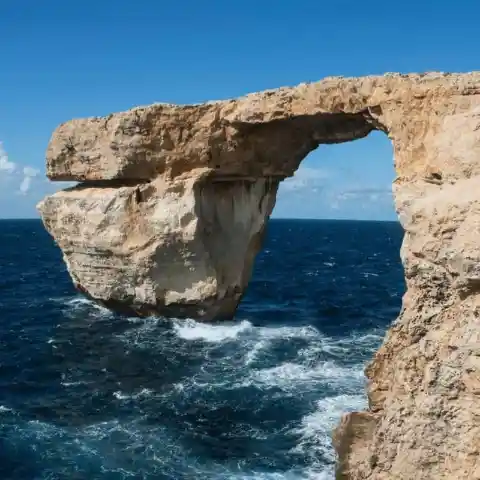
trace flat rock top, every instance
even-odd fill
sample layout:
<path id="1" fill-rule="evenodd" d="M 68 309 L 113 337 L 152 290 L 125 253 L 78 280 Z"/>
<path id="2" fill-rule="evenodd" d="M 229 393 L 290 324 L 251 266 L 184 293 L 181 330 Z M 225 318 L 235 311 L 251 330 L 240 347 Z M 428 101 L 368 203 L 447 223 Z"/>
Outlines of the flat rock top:
<path id="1" fill-rule="evenodd" d="M 424 121 L 427 116 L 442 115 L 446 108 L 426 113 L 422 111 L 425 104 L 446 104 L 448 99 L 470 95 L 480 94 L 480 72 L 460 74 L 431 73 L 402 75 L 391 74 L 353 78 L 329 77 L 317 82 L 254 93 L 235 99 L 192 105 L 155 104 L 105 116 L 71 120 L 59 126 L 52 136 L 47 153 L 47 176 L 53 180 L 91 181 L 121 179 L 148 181 L 160 175 L 174 177 L 194 169 L 207 169 L 225 176 L 286 176 L 292 174 L 303 157 L 320 143 L 333 143 L 361 138 L 375 128 L 385 130 L 390 136 L 399 125 L 401 115 Z"/>

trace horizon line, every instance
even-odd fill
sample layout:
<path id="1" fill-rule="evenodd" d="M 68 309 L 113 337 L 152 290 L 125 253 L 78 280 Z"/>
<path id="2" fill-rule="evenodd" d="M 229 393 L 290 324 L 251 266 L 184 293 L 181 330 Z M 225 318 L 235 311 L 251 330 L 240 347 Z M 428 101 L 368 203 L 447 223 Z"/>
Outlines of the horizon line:
<path id="1" fill-rule="evenodd" d="M 378 219 L 338 218 L 329 218 L 295 217 L 270 217 L 268 221 L 283 220 L 306 221 L 347 221 L 370 222 L 385 222 L 396 223 L 400 220 L 396 219 Z M 42 221 L 42 219 L 38 217 L 0 217 L 0 221 Z"/>

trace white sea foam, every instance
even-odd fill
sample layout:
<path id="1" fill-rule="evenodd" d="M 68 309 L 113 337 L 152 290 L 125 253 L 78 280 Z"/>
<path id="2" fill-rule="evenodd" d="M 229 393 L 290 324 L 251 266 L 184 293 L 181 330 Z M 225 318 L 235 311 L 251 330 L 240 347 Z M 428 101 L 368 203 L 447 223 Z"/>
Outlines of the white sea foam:
<path id="1" fill-rule="evenodd" d="M 260 337 L 271 339 L 282 338 L 282 339 L 305 338 L 321 338 L 321 333 L 317 329 L 312 326 L 292 327 L 280 326 L 275 327 L 258 327 Z"/>
<path id="2" fill-rule="evenodd" d="M 224 340 L 237 337 L 242 333 L 248 332 L 253 336 L 273 339 L 274 338 L 281 338 L 285 339 L 305 337 L 313 338 L 321 335 L 319 331 L 312 326 L 292 327 L 283 326 L 267 327 L 261 327 L 253 326 L 248 320 L 244 320 L 235 322 L 216 324 L 209 324 L 200 322 L 190 319 L 175 320 L 173 326 L 177 336 L 185 340 L 196 340 L 201 339 L 206 341 L 215 343 Z"/>
<path id="3" fill-rule="evenodd" d="M 333 338 L 325 335 L 312 326 L 304 326 L 302 327 L 257 327 L 252 330 L 252 335 L 247 339 L 249 342 L 246 349 L 245 362 L 248 365 L 258 358 L 259 354 L 272 346 L 272 342 L 279 339 L 285 340 L 302 339 L 309 342 L 307 347 L 298 351 L 297 357 L 301 362 L 310 364 L 320 354 L 327 354 L 337 358 L 342 359 L 355 347 L 374 351 L 382 341 L 383 335 L 379 333 L 353 334 L 348 337 Z"/>
<path id="4" fill-rule="evenodd" d="M 300 439 L 294 450 L 295 452 L 306 454 L 314 459 L 321 456 L 329 462 L 335 462 L 335 455 L 331 440 L 332 429 L 337 425 L 342 415 L 347 412 L 365 410 L 367 402 L 365 397 L 361 395 L 348 395 L 342 394 L 336 396 L 323 398 L 317 402 L 317 407 L 315 411 L 308 414 L 303 417 L 300 425 L 292 429 L 292 433 L 300 435 Z"/>
<path id="5" fill-rule="evenodd" d="M 203 340 L 207 342 L 215 343 L 235 338 L 242 333 L 252 328 L 252 324 L 245 320 L 235 324 L 218 324 L 220 325 L 205 324 L 191 320 L 183 320 L 174 323 L 174 329 L 178 337 L 179 337 L 185 340 Z"/>
<path id="6" fill-rule="evenodd" d="M 368 345 L 377 347 L 377 344 L 382 341 L 383 337 L 384 338 L 383 334 L 375 333 L 366 333 L 366 334 L 349 337 L 348 336 L 346 340 L 352 342 L 359 343 L 363 345 Z"/>
<path id="7" fill-rule="evenodd" d="M 327 384 L 333 386 L 340 387 L 348 385 L 363 389 L 364 377 L 361 365 L 356 365 L 350 368 L 343 367 L 331 361 L 319 363 L 313 367 L 288 362 L 272 368 L 256 370 L 252 372 L 250 378 L 255 384 L 267 386 L 278 387 L 284 390 L 295 390 L 303 383 L 303 388 L 314 389 L 318 388 L 319 383 Z"/>
<path id="8" fill-rule="evenodd" d="M 85 297 L 81 296 L 77 296 L 64 302 L 66 306 L 74 311 L 91 309 L 100 314 L 104 317 L 108 317 L 113 316 L 113 312 L 108 309 Z"/>
<path id="9" fill-rule="evenodd" d="M 4 413 L 11 412 L 12 410 L 12 409 L 3 405 L 0 405 L 0 413 Z"/>
<path id="10" fill-rule="evenodd" d="M 126 319 L 129 323 L 136 324 L 140 324 L 144 323 L 145 319 L 146 318 L 138 317 L 127 317 Z"/>
<path id="11" fill-rule="evenodd" d="M 206 361 L 197 374 L 176 384 L 174 390 L 181 391 L 195 389 L 234 389 L 255 386 L 260 388 L 269 387 L 277 387 L 286 392 L 301 391 L 314 391 L 324 385 L 346 393 L 363 390 L 365 379 L 363 372 L 364 367 L 363 363 L 345 365 L 343 361 L 354 346 L 363 350 L 376 348 L 381 339 L 380 335 L 370 334 L 354 335 L 350 337 L 332 338 L 324 335 L 312 326 L 294 327 L 255 327 L 250 322 L 244 321 L 235 325 L 206 325 L 192 320 L 178 321 L 173 325 L 177 337 L 188 341 L 201 339 L 212 346 L 205 346 Z M 302 339 L 308 342 L 305 347 L 297 351 L 294 359 L 269 368 L 254 368 L 257 360 L 261 366 L 262 358 L 270 357 L 272 348 L 278 348 L 278 341 L 288 341 L 293 339 Z M 216 361 L 208 361 L 209 351 L 226 340 L 234 340 L 237 344 L 233 356 L 223 356 L 221 373 Z M 238 363 L 238 352 L 243 356 L 243 365 Z M 326 354 L 328 360 L 324 360 Z"/>
<path id="12" fill-rule="evenodd" d="M 309 346 L 299 352 L 299 357 L 306 362 L 317 357 L 321 353 L 325 353 L 337 358 L 342 359 L 347 358 L 354 349 L 359 349 L 363 351 L 373 351 L 377 349 L 383 338 L 383 335 L 374 333 L 368 333 L 364 334 L 353 334 L 347 337 L 334 338 L 321 335 L 308 345 Z"/>
<path id="13" fill-rule="evenodd" d="M 61 381 L 63 382 L 60 382 L 62 386 L 67 387 L 82 385 L 88 384 L 90 382 L 80 381 L 76 381 L 68 382 Z"/>
<path id="14" fill-rule="evenodd" d="M 227 478 L 230 480 L 331 480 L 334 478 L 333 473 L 333 469 L 324 469 L 318 470 L 314 468 L 308 468 L 301 471 L 294 471 L 282 473 L 273 473 L 255 472 L 246 474 L 231 474 L 227 476 L 220 476 L 214 478 L 224 480 Z"/>
<path id="15" fill-rule="evenodd" d="M 252 329 L 250 337 L 247 339 L 248 343 L 244 346 L 245 352 L 245 365 L 248 366 L 258 360 L 261 355 L 269 350 L 276 341 L 282 340 L 287 342 L 294 339 L 302 339 L 311 341 L 315 344 L 322 342 L 323 336 L 318 330 L 311 326 L 293 327 L 256 327 Z"/>
<path id="16" fill-rule="evenodd" d="M 252 347 L 247 350 L 245 356 L 245 365 L 248 366 L 252 364 L 252 363 L 256 361 L 261 352 L 268 348 L 269 342 L 263 339 L 256 342 L 255 343 Z"/>
<path id="17" fill-rule="evenodd" d="M 145 388 L 144 388 L 139 391 L 140 392 L 129 394 L 124 393 L 120 391 L 113 392 L 113 396 L 116 398 L 120 400 L 135 399 L 137 399 L 141 397 L 149 396 L 153 394 L 153 391 L 149 389 Z"/>
<path id="18" fill-rule="evenodd" d="M 123 333 L 115 336 L 121 341 L 131 346 L 142 348 L 157 348 L 161 342 L 158 337 L 158 334 L 164 333 L 163 331 L 159 332 L 156 331 L 161 320 L 159 317 L 147 317 L 146 318 L 142 318 L 135 322 L 136 326 L 133 328 Z"/>
<path id="19" fill-rule="evenodd" d="M 49 297 L 48 300 L 52 302 L 62 304 L 64 305 L 73 298 L 70 296 L 61 296 L 59 297 Z"/>
<path id="20" fill-rule="evenodd" d="M 84 297 L 80 296 L 76 296 L 76 297 L 68 299 L 65 303 L 67 305 L 72 307 L 76 307 L 78 308 L 84 306 L 92 306 L 96 305 L 94 302 Z"/>

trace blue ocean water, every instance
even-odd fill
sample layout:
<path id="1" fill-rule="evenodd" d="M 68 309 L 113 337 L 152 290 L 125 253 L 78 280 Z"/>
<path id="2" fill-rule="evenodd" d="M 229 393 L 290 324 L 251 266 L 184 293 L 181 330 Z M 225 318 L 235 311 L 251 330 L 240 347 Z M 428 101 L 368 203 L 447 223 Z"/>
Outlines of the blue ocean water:
<path id="1" fill-rule="evenodd" d="M 399 312 L 404 287 L 399 255 L 402 231 L 398 223 L 374 222 L 271 220 L 263 252 L 258 256 L 253 278 L 234 322 L 214 325 L 157 318 L 138 319 L 117 316 L 76 294 L 70 282 L 59 252 L 39 221 L 0 221 L 0 478 L 17 480 L 90 479 L 333 479 L 334 454 L 329 437 L 342 412 L 365 407 L 363 368 L 381 342 L 386 329 Z"/>

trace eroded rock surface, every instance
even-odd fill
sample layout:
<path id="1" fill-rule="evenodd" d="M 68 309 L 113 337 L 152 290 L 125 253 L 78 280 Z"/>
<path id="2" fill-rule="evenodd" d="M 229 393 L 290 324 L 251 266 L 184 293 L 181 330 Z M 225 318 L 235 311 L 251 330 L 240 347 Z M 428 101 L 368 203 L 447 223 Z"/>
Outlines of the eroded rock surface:
<path id="1" fill-rule="evenodd" d="M 232 316 L 245 289 L 266 223 L 273 206 L 279 181 L 294 174 L 302 159 L 320 144 L 345 142 L 363 137 L 376 129 L 385 132 L 393 142 L 397 177 L 394 183 L 395 204 L 406 235 L 401 252 L 407 286 L 402 311 L 366 372 L 368 379 L 369 411 L 346 414 L 333 437 L 339 457 L 337 472 L 338 479 L 480 479 L 480 73 L 462 74 L 424 74 L 355 78 L 328 78 L 320 82 L 258 93 L 235 100 L 185 106 L 158 104 L 100 118 L 73 120 L 60 126 L 53 135 L 47 153 L 47 174 L 51 179 L 80 181 L 80 185 L 47 198 L 38 205 L 45 225 L 59 245 L 76 286 L 92 298 L 119 311 L 212 319 Z"/>

